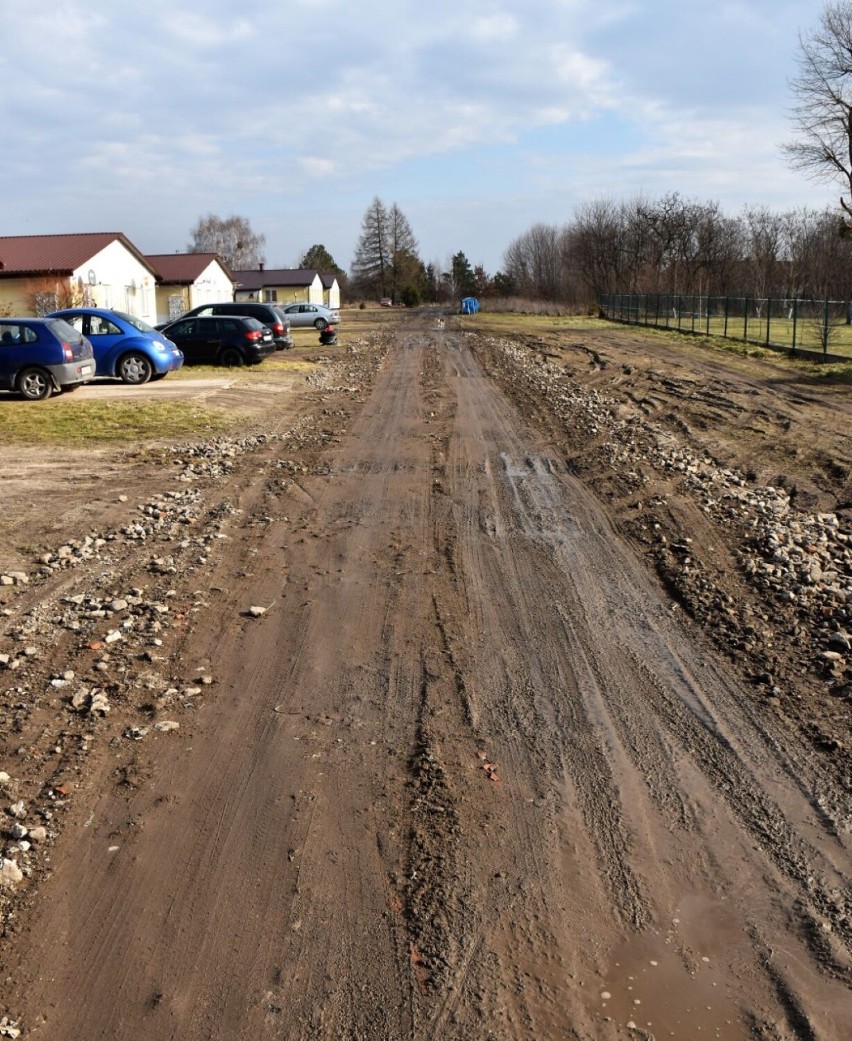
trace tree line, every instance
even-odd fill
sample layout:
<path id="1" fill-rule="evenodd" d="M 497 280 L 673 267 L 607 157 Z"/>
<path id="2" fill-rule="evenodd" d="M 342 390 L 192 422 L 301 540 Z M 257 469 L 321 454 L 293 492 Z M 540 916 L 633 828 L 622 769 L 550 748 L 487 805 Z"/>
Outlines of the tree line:
<path id="1" fill-rule="evenodd" d="M 581 205 L 571 220 L 562 225 L 538 223 L 514 239 L 504 251 L 502 270 L 491 276 L 482 265 L 473 265 L 461 249 L 443 262 L 423 262 L 410 222 L 396 203 L 387 206 L 376 196 L 365 212 L 351 270 L 347 275 L 324 246 L 318 243 L 302 254 L 297 266 L 335 274 L 349 299 L 389 299 L 398 304 L 453 303 L 465 296 L 519 298 L 557 303 L 572 308 L 592 308 L 602 294 L 621 293 L 724 296 L 735 295 L 758 298 L 847 299 L 852 242 L 846 222 L 835 211 L 800 209 L 778 212 L 755 206 L 734 217 L 724 214 L 717 203 L 685 199 L 675 192 L 653 199 L 638 197 L 626 202 L 599 200 Z M 263 236 L 253 233 L 245 218 L 230 217 L 224 222 L 210 214 L 194 227 L 190 250 L 218 252 L 233 269 L 253 268 L 263 261 Z"/>
<path id="2" fill-rule="evenodd" d="M 438 261 L 424 262 L 419 254 L 418 245 L 409 221 L 395 201 L 389 206 L 378 197 L 374 197 L 362 219 L 361 230 L 352 265 L 349 287 L 351 294 L 368 298 L 390 299 L 394 304 L 415 306 L 421 303 L 454 302 L 466 296 L 483 296 L 499 294 L 507 288 L 487 275 L 482 265 L 473 266 L 461 249 L 445 263 Z"/>
<path id="3" fill-rule="evenodd" d="M 621 293 L 724 296 L 735 295 L 759 298 L 844 299 L 849 295 L 849 263 L 852 258 L 852 242 L 836 212 L 801 209 L 777 212 L 764 207 L 749 208 L 734 218 L 723 213 L 717 203 L 683 199 L 675 192 L 657 199 L 637 198 L 627 202 L 601 200 L 581 205 L 572 221 L 562 226 L 538 224 L 516 238 L 504 254 L 505 271 L 519 296 L 588 307 L 604 294 Z"/>

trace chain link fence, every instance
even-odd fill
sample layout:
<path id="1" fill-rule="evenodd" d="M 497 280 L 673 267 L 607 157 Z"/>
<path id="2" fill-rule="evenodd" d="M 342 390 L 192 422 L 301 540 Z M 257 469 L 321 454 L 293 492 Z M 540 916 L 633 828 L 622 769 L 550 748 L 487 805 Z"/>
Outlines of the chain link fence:
<path id="1" fill-rule="evenodd" d="M 633 324 L 697 334 L 722 337 L 807 356 L 818 356 L 820 360 L 852 360 L 852 302 L 846 301 L 660 294 L 610 294 L 601 297 L 599 303 L 602 315 L 608 319 Z"/>

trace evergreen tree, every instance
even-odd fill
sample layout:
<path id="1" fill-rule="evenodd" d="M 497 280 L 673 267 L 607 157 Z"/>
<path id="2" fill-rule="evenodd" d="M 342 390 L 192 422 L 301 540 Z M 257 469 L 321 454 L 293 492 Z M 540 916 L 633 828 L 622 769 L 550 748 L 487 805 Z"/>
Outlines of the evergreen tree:
<path id="1" fill-rule="evenodd" d="M 399 294 L 402 287 L 408 284 L 413 285 L 419 274 L 421 264 L 417 251 L 417 243 L 409 222 L 396 203 L 394 202 L 389 212 L 388 228 L 389 232 L 389 249 L 391 257 L 391 296 L 394 303 L 399 302 Z"/>
<path id="2" fill-rule="evenodd" d="M 362 228 L 352 265 L 352 278 L 358 289 L 363 293 L 382 297 L 387 296 L 390 282 L 391 256 L 389 242 L 389 213 L 377 195 L 372 201 L 362 219 Z"/>
<path id="3" fill-rule="evenodd" d="M 388 210 L 379 198 L 375 197 L 362 218 L 362 229 L 352 266 L 352 278 L 361 292 L 379 297 L 389 296 L 395 303 L 399 302 L 402 288 L 406 286 L 418 288 L 423 276 L 423 266 L 417 252 L 418 246 L 409 222 L 395 202 Z"/>
<path id="4" fill-rule="evenodd" d="M 339 286 L 342 291 L 346 289 L 348 284 L 348 277 L 346 272 L 336 264 L 333 257 L 323 244 L 315 244 L 303 254 L 299 261 L 298 266 L 303 269 L 314 270 L 324 274 L 333 275 L 337 280 Z"/>
<path id="5" fill-rule="evenodd" d="M 476 291 L 476 282 L 473 270 L 465 254 L 461 250 L 451 258 L 454 293 L 460 298 L 474 295 Z"/>
<path id="6" fill-rule="evenodd" d="M 333 257 L 323 244 L 315 244 L 301 256 L 298 266 L 303 269 L 312 270 L 334 274 L 339 280 L 341 275 L 346 274 L 335 262 Z"/>

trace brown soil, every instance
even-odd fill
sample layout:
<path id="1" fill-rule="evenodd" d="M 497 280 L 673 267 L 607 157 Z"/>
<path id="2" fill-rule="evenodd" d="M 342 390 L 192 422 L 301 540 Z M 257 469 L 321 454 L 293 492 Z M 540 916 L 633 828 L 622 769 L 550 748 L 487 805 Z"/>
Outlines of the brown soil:
<path id="1" fill-rule="evenodd" d="M 389 320 L 383 332 L 342 343 L 305 383 L 234 402 L 257 417 L 243 438 L 46 456 L 35 450 L 5 449 L 0 573 L 26 570 L 30 583 L 0 587 L 0 806 L 8 880 L 0 886 L 0 1028 L 47 1040 L 232 1039 L 682 1039 L 843 1041 L 852 1022 L 850 881 L 852 653 L 841 649 L 852 615 L 845 559 L 790 589 L 765 563 L 765 489 L 783 490 L 790 507 L 771 521 L 823 532 L 808 552 L 850 544 L 852 394 L 788 365 L 713 353 L 693 343 L 602 326 L 592 333 L 501 340 L 427 318 Z"/>

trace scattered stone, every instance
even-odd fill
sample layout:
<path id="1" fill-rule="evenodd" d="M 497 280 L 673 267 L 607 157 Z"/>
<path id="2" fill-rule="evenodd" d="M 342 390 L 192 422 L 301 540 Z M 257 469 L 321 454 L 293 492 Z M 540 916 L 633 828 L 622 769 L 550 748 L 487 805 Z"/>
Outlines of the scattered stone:
<path id="1" fill-rule="evenodd" d="M 24 877 L 23 873 L 15 861 L 3 857 L 0 861 L 0 889 L 7 888 L 13 888 L 22 881 Z"/>
<path id="2" fill-rule="evenodd" d="M 21 1035 L 20 1022 L 11 1020 L 7 1016 L 3 1016 L 0 1020 L 0 1037 L 17 1038 Z"/>
<path id="3" fill-rule="evenodd" d="M 166 733 L 180 729 L 180 723 L 173 721 L 162 721 L 155 724 L 154 728 L 159 732 Z"/>

